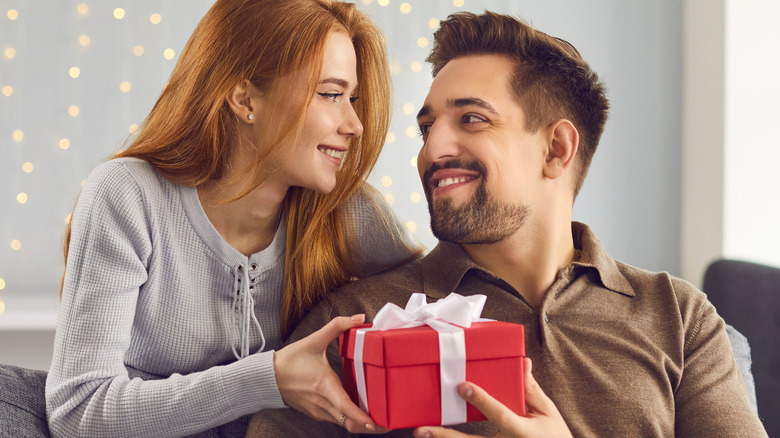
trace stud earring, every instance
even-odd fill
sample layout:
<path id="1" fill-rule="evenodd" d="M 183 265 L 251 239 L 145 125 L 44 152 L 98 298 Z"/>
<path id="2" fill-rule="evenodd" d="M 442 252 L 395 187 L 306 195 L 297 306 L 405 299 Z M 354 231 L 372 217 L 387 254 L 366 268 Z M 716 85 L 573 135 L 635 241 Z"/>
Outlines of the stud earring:
<path id="1" fill-rule="evenodd" d="M 247 117 L 250 121 L 254 120 L 254 116 L 251 112 L 250 115 L 249 113 Z"/>

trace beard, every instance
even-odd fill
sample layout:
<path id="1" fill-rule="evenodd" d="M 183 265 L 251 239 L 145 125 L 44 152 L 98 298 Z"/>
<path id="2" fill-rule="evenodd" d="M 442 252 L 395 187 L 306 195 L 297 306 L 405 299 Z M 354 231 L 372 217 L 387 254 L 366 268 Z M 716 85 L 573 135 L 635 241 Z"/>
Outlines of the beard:
<path id="1" fill-rule="evenodd" d="M 423 179 L 425 183 L 425 189 L 431 221 L 431 228 L 433 233 L 439 240 L 463 244 L 493 244 L 504 240 L 517 232 L 523 225 L 530 212 L 530 208 L 526 205 L 505 203 L 495 199 L 488 194 L 486 186 L 486 169 L 482 163 L 475 161 L 452 160 L 442 165 L 433 164 L 426 172 Z M 433 186 L 428 183 L 430 177 L 433 172 L 442 168 L 463 168 L 479 172 L 481 178 L 473 196 L 460 206 L 454 206 L 451 199 L 433 200 L 432 195 Z"/>

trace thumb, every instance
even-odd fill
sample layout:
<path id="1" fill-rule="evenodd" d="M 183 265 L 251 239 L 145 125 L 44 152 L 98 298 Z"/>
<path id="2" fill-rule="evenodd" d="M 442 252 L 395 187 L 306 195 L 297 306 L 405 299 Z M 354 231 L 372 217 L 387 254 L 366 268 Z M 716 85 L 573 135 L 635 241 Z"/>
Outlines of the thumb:
<path id="1" fill-rule="evenodd" d="M 320 329 L 308 336 L 311 343 L 315 346 L 324 350 L 332 342 L 340 335 L 351 328 L 359 326 L 363 324 L 365 320 L 365 314 L 358 314 L 350 317 L 344 316 L 334 318 Z"/>

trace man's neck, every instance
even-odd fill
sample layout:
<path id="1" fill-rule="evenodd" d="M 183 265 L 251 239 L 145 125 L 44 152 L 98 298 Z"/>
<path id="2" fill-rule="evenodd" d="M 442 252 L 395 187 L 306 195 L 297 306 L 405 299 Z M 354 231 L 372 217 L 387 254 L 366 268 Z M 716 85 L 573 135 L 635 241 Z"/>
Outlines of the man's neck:
<path id="1" fill-rule="evenodd" d="M 516 289 L 534 309 L 538 309 L 546 293 L 555 281 L 559 271 L 571 263 L 575 254 L 570 219 L 556 223 L 546 222 L 533 223 L 532 219 L 511 237 L 495 244 L 462 244 L 463 249 L 478 264 L 504 280 Z"/>

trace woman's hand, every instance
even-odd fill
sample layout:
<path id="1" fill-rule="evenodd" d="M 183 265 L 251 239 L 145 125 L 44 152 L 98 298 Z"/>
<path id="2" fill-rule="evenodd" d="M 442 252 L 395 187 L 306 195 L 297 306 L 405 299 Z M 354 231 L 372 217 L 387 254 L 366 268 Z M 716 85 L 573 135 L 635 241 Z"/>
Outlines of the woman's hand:
<path id="1" fill-rule="evenodd" d="M 352 433 L 375 432 L 377 429 L 372 419 L 352 402 L 344 390 L 340 380 L 329 364 L 326 355 L 327 346 L 346 330 L 363 324 L 366 315 L 357 315 L 350 317 L 336 317 L 321 329 L 302 339 L 275 352 L 274 365 L 277 384 L 283 400 L 287 405 L 300 411 L 319 421 L 329 421 L 343 426 Z"/>
<path id="2" fill-rule="evenodd" d="M 527 410 L 526 417 L 519 416 L 487 393 L 483 389 L 472 383 L 464 382 L 458 386 L 458 392 L 462 398 L 480 410 L 499 430 L 497 437 L 527 438 L 536 437 L 573 437 L 555 405 L 546 395 L 533 377 L 531 371 L 531 359 L 525 358 L 525 393 Z M 416 438 L 461 438 L 472 436 L 450 429 L 441 427 L 423 427 L 415 430 L 414 434 Z"/>

